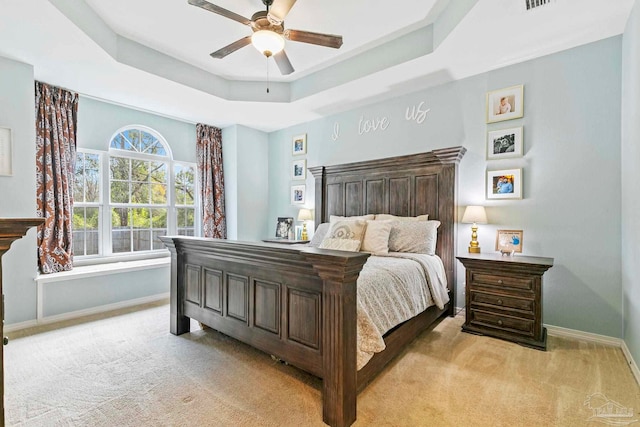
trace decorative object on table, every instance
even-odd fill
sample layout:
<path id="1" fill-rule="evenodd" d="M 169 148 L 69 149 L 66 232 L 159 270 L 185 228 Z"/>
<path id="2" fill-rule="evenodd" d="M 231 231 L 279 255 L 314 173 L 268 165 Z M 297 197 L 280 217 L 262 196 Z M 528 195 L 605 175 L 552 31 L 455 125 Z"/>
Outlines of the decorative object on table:
<path id="1" fill-rule="evenodd" d="M 487 123 L 490 123 L 519 118 L 523 117 L 523 85 L 520 85 L 488 92 L 486 96 L 486 107 Z"/>
<path id="2" fill-rule="evenodd" d="M 299 160 L 294 160 L 292 163 L 292 179 L 295 180 L 302 180 L 306 179 L 306 159 L 303 159 Z"/>
<path id="3" fill-rule="evenodd" d="M 11 129 L 8 128 L 0 127 L 0 176 L 12 176 L 12 140 Z"/>
<path id="4" fill-rule="evenodd" d="M 289 239 L 289 235 L 292 230 L 293 221 L 293 217 L 278 217 L 276 229 L 276 238 Z"/>
<path id="5" fill-rule="evenodd" d="M 487 171 L 486 183 L 487 199 L 522 199 L 522 169 L 507 169 L 505 170 L 501 170 Z"/>
<path id="6" fill-rule="evenodd" d="M 295 205 L 301 205 L 305 203 L 305 199 L 306 187 L 305 185 L 293 185 L 295 186 L 291 186 L 291 203 Z"/>
<path id="7" fill-rule="evenodd" d="M 500 253 L 504 255 L 506 254 L 513 255 L 514 252 L 518 253 L 522 253 L 523 230 L 497 230 L 496 237 L 496 251 L 500 251 Z"/>
<path id="8" fill-rule="evenodd" d="M 306 222 L 314 219 L 313 215 L 310 209 L 307 209 L 303 208 L 299 210 L 298 216 L 297 220 L 302 222 L 302 228 L 300 240 L 308 240 L 307 227 Z"/>
<path id="9" fill-rule="evenodd" d="M 295 155 L 299 155 L 306 154 L 307 150 L 307 139 L 306 134 L 300 134 L 302 135 L 295 136 L 293 137 L 292 144 L 292 154 Z"/>
<path id="10" fill-rule="evenodd" d="M 521 127 L 489 131 L 487 135 L 487 160 L 494 160 L 501 159 L 522 157 L 523 153 L 523 128 Z"/>
<path id="11" fill-rule="evenodd" d="M 296 241 L 301 241 L 303 240 L 302 237 L 303 226 L 295 226 L 295 233 L 294 233 Z M 309 239 L 304 239 L 307 240 Z"/>
<path id="12" fill-rule="evenodd" d="M 477 224 L 484 224 L 488 223 L 485 208 L 482 206 L 467 206 L 463 215 L 462 223 L 471 223 L 473 224 L 471 228 L 472 230 L 471 241 L 468 250 L 469 253 L 480 253 L 481 249 L 477 240 Z"/>

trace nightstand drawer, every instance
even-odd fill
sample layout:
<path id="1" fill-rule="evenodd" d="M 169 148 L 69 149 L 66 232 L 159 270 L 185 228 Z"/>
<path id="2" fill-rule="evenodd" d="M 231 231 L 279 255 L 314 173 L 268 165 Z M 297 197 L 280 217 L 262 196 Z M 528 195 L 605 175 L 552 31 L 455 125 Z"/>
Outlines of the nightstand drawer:
<path id="1" fill-rule="evenodd" d="M 471 309 L 471 315 L 470 324 L 485 327 L 491 327 L 505 331 L 513 332 L 533 337 L 534 333 L 535 320 L 518 318 L 507 316 Z"/>
<path id="2" fill-rule="evenodd" d="M 488 305 L 494 308 L 499 308 L 514 309 L 533 315 L 535 304 L 534 299 L 516 298 L 476 291 L 472 291 L 470 295 L 470 301 L 472 305 Z"/>
<path id="3" fill-rule="evenodd" d="M 524 277 L 496 275 L 474 272 L 472 272 L 470 286 L 487 286 L 507 288 L 511 288 L 519 290 L 533 290 L 534 286 L 534 280 L 530 277 Z"/>

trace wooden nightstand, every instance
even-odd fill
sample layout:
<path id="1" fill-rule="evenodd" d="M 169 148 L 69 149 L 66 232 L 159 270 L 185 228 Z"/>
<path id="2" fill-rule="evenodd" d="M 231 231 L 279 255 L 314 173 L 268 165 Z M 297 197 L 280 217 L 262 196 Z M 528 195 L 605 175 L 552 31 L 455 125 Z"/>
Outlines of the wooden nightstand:
<path id="1" fill-rule="evenodd" d="M 456 258 L 466 267 L 466 285 L 465 289 L 466 319 L 462 331 L 485 335 L 512 341 L 541 350 L 546 350 L 547 333 L 542 320 L 542 277 L 545 271 L 553 266 L 553 258 L 518 256 L 509 257 L 498 254 L 474 254 L 470 253 Z"/>

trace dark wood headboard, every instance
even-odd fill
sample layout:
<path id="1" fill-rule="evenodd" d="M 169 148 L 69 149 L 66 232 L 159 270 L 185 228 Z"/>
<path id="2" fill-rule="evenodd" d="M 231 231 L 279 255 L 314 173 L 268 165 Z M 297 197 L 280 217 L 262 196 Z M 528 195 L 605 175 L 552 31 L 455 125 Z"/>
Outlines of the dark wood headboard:
<path id="1" fill-rule="evenodd" d="M 467 150 L 463 147 L 454 147 L 417 154 L 331 166 L 318 166 L 309 168 L 315 179 L 315 225 L 328 221 L 331 215 L 349 216 L 384 213 L 402 216 L 412 216 L 428 214 L 430 219 L 439 220 L 441 225 L 438 231 L 437 253 L 444 262 L 449 290 L 455 290 L 456 276 L 455 260 L 456 250 L 455 228 L 457 199 L 457 165 Z M 455 297 L 455 292 L 451 292 L 452 302 Z"/>

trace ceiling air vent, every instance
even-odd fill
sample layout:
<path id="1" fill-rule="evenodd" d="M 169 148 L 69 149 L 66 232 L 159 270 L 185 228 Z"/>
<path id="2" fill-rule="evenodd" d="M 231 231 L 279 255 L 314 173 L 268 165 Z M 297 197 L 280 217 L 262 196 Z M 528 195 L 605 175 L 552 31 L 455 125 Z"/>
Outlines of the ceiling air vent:
<path id="1" fill-rule="evenodd" d="M 527 10 L 534 9 L 534 8 L 548 4 L 550 4 L 552 0 L 525 0 Z"/>

